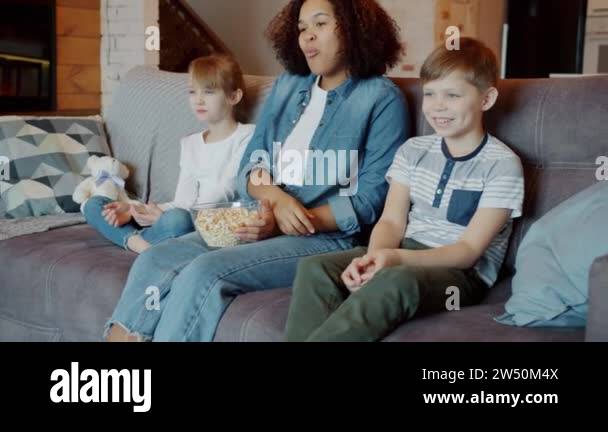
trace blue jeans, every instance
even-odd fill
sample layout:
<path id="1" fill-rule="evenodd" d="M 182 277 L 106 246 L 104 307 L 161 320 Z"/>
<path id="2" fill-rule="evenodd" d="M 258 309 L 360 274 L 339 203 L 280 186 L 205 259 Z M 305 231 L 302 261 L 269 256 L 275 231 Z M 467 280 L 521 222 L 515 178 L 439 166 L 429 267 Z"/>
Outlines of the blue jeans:
<path id="1" fill-rule="evenodd" d="M 152 246 L 168 239 L 182 236 L 195 230 L 189 211 L 178 209 L 172 209 L 164 212 L 156 223 L 149 227 L 143 228 L 134 222 L 132 222 L 120 227 L 115 227 L 107 223 L 102 214 L 104 207 L 113 201 L 105 197 L 94 196 L 87 201 L 84 207 L 84 214 L 88 224 L 92 226 L 106 238 L 115 244 L 126 249 L 126 245 L 129 238 L 137 233 Z"/>
<path id="2" fill-rule="evenodd" d="M 299 258 L 352 248 L 355 244 L 353 239 L 332 239 L 322 234 L 308 237 L 282 236 L 258 242 L 220 249 L 213 249 L 206 245 L 197 232 L 176 239 L 172 239 L 146 251 L 137 258 L 131 270 L 119 303 L 105 329 L 106 337 L 112 325 L 119 324 L 131 333 L 143 340 L 166 341 L 211 341 L 224 312 L 237 295 L 251 292 L 292 286 Z"/>

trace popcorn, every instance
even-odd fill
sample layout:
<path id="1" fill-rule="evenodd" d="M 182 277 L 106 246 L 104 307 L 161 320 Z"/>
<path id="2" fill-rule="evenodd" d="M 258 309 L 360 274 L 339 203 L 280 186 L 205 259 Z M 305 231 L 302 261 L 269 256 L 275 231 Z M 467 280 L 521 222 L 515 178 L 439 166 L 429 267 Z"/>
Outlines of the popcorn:
<path id="1" fill-rule="evenodd" d="M 193 209 L 193 218 L 195 227 L 208 246 L 221 248 L 224 247 L 235 246 L 242 243 L 234 234 L 233 230 L 257 217 L 258 215 L 258 202 L 248 203 L 234 202 L 207 206 L 199 209 Z"/>

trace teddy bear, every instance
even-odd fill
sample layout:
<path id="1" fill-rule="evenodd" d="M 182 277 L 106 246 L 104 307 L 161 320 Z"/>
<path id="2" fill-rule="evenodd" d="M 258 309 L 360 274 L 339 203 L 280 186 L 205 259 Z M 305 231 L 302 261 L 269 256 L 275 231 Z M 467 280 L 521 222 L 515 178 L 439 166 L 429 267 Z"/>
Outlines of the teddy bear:
<path id="1" fill-rule="evenodd" d="M 106 197 L 114 201 L 131 202 L 125 190 L 125 181 L 129 175 L 129 170 L 126 166 L 116 159 L 109 156 L 97 157 L 99 156 L 90 156 L 87 161 L 87 166 L 92 176 L 87 178 L 78 185 L 75 190 L 72 197 L 73 201 L 79 204 L 84 204 L 91 196 L 101 196 Z"/>

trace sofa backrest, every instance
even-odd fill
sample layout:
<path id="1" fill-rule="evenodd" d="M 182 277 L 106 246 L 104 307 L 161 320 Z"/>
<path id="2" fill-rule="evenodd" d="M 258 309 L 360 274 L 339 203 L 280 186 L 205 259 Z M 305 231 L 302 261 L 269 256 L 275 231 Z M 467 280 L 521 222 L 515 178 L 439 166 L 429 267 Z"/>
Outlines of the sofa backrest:
<path id="1" fill-rule="evenodd" d="M 499 85 L 500 96 L 497 104 L 486 116 L 486 128 L 508 145 L 521 157 L 524 164 L 526 180 L 526 197 L 523 217 L 516 222 L 505 266 L 507 274 L 513 271 L 515 253 L 525 233 L 532 223 L 558 204 L 596 181 L 597 162 L 598 156 L 608 156 L 608 76 L 575 78 L 522 80 L 504 80 Z M 106 126 L 114 156 L 135 169 L 127 185 L 140 197 L 158 202 L 171 200 L 177 183 L 180 139 L 184 136 L 201 130 L 205 127 L 191 113 L 187 100 L 187 75 L 159 71 L 146 67 L 137 67 L 130 71 L 119 88 L 106 115 Z M 410 109 L 412 129 L 416 135 L 432 134 L 432 130 L 421 114 L 421 87 L 418 79 L 393 79 L 406 96 Z M 262 104 L 272 85 L 273 77 L 246 76 L 247 91 L 251 104 L 250 121 L 255 122 Z"/>
<path id="2" fill-rule="evenodd" d="M 165 202 L 173 199 L 178 178 L 179 170 L 180 142 L 181 138 L 204 129 L 206 125 L 196 119 L 190 109 L 188 99 L 188 75 L 161 71 L 150 67 L 140 66 L 132 69 L 125 77 L 113 97 L 113 101 L 104 116 L 108 136 L 114 157 L 127 164 L 131 169 L 131 175 L 127 182 L 127 188 L 141 199 Z M 251 100 L 250 118 L 255 120 L 262 102 L 272 85 L 272 78 L 265 78 L 249 76 L 246 79 L 247 90 Z"/>

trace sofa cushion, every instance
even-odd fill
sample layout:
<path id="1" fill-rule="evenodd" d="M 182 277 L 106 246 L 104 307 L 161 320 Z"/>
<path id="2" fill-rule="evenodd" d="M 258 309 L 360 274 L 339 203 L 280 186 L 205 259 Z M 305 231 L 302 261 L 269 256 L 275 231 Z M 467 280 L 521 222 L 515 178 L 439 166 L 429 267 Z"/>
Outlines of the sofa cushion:
<path id="1" fill-rule="evenodd" d="M 115 246 L 103 238 L 88 225 L 80 225 L 12 239 L 0 242 L 0 262 L 3 266 L 0 275 L 0 340 L 48 340 L 87 341 L 101 340 L 104 323 L 111 315 L 123 289 L 130 268 L 136 256 Z"/>
<path id="2" fill-rule="evenodd" d="M 590 302 L 588 318 L 588 323 L 586 331 L 586 340 L 593 342 L 608 342 L 608 254 L 595 260 L 590 272 L 590 285 L 589 290 Z"/>
<path id="3" fill-rule="evenodd" d="M 512 277 L 503 277 L 491 288 L 486 296 L 480 304 L 504 304 L 508 300 L 511 295 L 511 289 Z"/>
<path id="4" fill-rule="evenodd" d="M 0 117 L 0 155 L 9 158 L 8 180 L 4 175 L 0 184 L 0 193 L 5 204 L 7 217 L 20 218 L 30 216 L 53 215 L 79 211 L 79 207 L 71 198 L 76 187 L 88 174 L 87 161 L 90 155 L 106 155 L 109 151 L 101 116 L 91 117 L 50 117 L 46 118 L 24 117 Z"/>
<path id="5" fill-rule="evenodd" d="M 608 211 L 608 182 L 600 182 L 562 203 L 536 222 L 528 232 L 518 251 L 516 266 L 516 273 L 513 279 L 513 295 L 507 303 L 505 308 L 508 313 L 497 319 L 503 324 L 523 326 L 585 326 L 587 309 L 589 278 L 589 272 L 594 259 L 608 253 L 608 230 L 606 226 L 606 215 Z M 570 237 L 564 234 L 572 230 Z"/>
<path id="6" fill-rule="evenodd" d="M 448 342 L 549 342 L 554 341 L 571 342 L 584 340 L 584 329 L 539 329 L 505 326 L 495 322 L 492 318 L 503 312 L 503 306 L 499 304 L 476 306 L 464 308 L 459 311 L 441 313 L 415 319 L 403 325 L 385 339 L 390 342 L 425 342 L 429 341 Z"/>
<path id="7" fill-rule="evenodd" d="M 465 308 L 456 312 L 448 312 L 417 318 L 401 326 L 384 340 L 392 342 L 463 341 L 582 341 L 585 333 L 581 330 L 558 329 L 548 330 L 509 327 L 496 323 L 492 318 L 504 311 L 501 303 L 494 303 Z M 215 341 L 277 342 L 282 340 L 291 296 L 289 288 L 241 295 L 234 300 L 222 319 L 215 336 Z"/>

